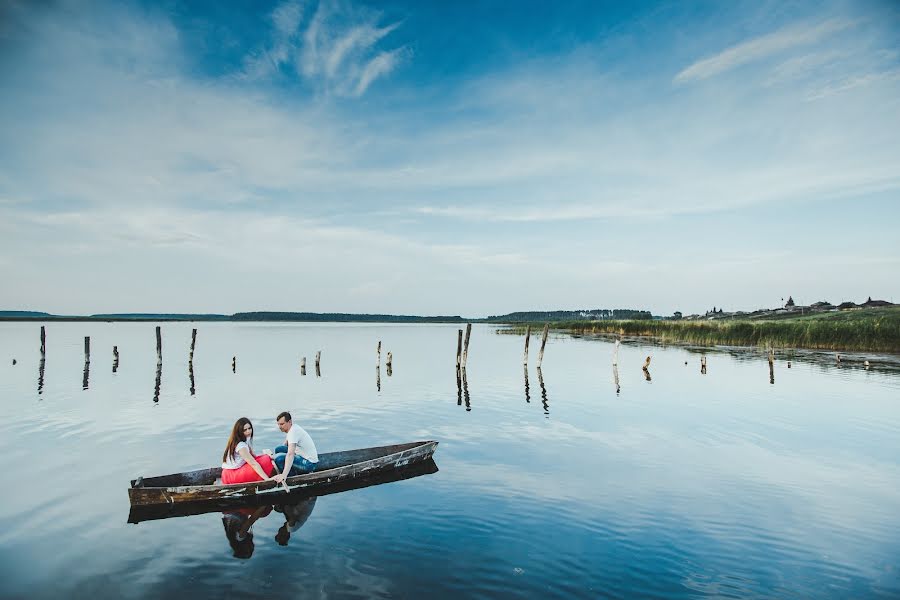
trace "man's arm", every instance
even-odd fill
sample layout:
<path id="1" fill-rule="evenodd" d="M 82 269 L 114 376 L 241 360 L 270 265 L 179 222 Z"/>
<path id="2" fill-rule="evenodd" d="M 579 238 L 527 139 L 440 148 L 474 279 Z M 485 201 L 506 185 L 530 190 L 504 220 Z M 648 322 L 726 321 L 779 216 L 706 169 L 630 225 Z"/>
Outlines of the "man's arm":
<path id="1" fill-rule="evenodd" d="M 289 473 L 293 463 L 294 457 L 296 450 L 296 444 L 292 443 L 288 443 L 288 450 L 285 457 L 285 462 L 284 467 L 282 472 L 273 478 L 277 481 L 284 481 L 287 477 Z"/>

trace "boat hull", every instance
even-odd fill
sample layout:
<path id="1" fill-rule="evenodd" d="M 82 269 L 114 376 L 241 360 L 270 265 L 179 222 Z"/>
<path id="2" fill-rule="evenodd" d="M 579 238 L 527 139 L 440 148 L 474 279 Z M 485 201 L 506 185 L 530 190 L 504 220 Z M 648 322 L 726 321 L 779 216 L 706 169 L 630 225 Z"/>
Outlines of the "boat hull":
<path id="1" fill-rule="evenodd" d="M 273 503 L 295 491 L 313 492 L 319 487 L 327 487 L 358 478 L 364 478 L 425 461 L 431 459 L 438 443 L 434 441 L 424 441 L 397 445 L 321 454 L 318 471 L 287 478 L 288 490 L 283 485 L 270 481 L 225 485 L 214 483 L 221 473 L 220 467 L 151 478 L 142 478 L 132 481 L 132 487 L 128 490 L 131 506 L 171 505 L 200 502 L 239 502 L 252 497 L 271 498 Z"/>

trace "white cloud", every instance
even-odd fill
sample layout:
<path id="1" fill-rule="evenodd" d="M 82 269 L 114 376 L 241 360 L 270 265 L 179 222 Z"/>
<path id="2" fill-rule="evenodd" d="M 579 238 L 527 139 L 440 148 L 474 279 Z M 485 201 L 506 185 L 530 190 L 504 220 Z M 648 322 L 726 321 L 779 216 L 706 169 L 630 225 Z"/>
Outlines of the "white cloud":
<path id="1" fill-rule="evenodd" d="M 739 67 L 777 54 L 795 47 L 815 43 L 828 36 L 855 25 L 855 22 L 844 19 L 830 19 L 819 23 L 796 25 L 785 27 L 775 32 L 752 39 L 726 49 L 714 55 L 695 62 L 678 73 L 674 79 L 675 83 L 683 83 L 710 78 Z"/>

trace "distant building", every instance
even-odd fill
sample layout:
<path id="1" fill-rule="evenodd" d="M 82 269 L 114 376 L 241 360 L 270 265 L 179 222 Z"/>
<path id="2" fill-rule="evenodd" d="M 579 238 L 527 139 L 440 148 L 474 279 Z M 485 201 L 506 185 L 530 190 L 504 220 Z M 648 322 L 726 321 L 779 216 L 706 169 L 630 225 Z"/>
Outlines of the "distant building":
<path id="1" fill-rule="evenodd" d="M 870 296 L 866 302 L 860 305 L 862 307 L 868 308 L 893 306 L 894 305 L 890 302 L 882 300 L 873 300 Z"/>

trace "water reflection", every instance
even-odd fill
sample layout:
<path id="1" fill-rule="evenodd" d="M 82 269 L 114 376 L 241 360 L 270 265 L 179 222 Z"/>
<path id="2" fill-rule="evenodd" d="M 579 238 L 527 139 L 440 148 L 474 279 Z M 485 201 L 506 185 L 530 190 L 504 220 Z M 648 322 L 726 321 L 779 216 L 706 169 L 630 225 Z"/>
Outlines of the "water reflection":
<path id="1" fill-rule="evenodd" d="M 457 393 L 457 405 L 460 406 L 465 402 L 466 411 L 471 411 L 470 397 L 468 388 L 466 370 L 464 367 L 457 366 L 456 369 Z"/>
<path id="2" fill-rule="evenodd" d="M 376 366 L 376 388 L 379 393 L 381 390 L 381 383 L 380 366 Z"/>
<path id="3" fill-rule="evenodd" d="M 42 395 L 43 391 L 44 384 L 45 364 L 45 358 L 43 353 L 39 362 L 39 367 L 38 388 L 37 386 L 38 395 Z"/>
<path id="4" fill-rule="evenodd" d="M 539 385 L 541 389 L 542 403 L 545 415 L 549 416 L 549 403 L 547 391 L 543 378 L 542 373 L 541 367 L 536 367 L 538 378 Z"/>
<path id="5" fill-rule="evenodd" d="M 155 387 L 153 402 L 158 404 L 159 398 L 161 385 L 162 363 L 158 361 L 156 370 Z"/>
<path id="6" fill-rule="evenodd" d="M 280 546 L 287 546 L 292 533 L 296 533 L 306 522 L 314 509 L 318 496 L 312 496 L 290 504 L 266 505 L 255 507 L 249 507 L 223 511 L 222 521 L 226 536 L 235 558 L 250 559 L 255 549 L 253 526 L 257 521 L 268 516 L 275 510 L 284 516 L 285 521 L 276 534 L 274 539 Z"/>
<path id="7" fill-rule="evenodd" d="M 530 392 L 528 372 L 527 365 L 523 366 L 524 373 L 525 393 L 525 397 L 526 403 L 530 403 Z M 526 351 L 527 354 L 527 348 Z"/>
<path id="8" fill-rule="evenodd" d="M 89 360 L 86 360 L 84 364 L 83 377 L 82 386 L 83 390 L 87 390 L 89 386 L 90 362 Z"/>
<path id="9" fill-rule="evenodd" d="M 643 375 L 645 379 L 648 383 L 652 381 L 651 375 L 647 366 L 644 366 L 642 369 Z"/>
<path id="10" fill-rule="evenodd" d="M 188 366 L 190 383 L 190 387 L 189 391 L 191 396 L 195 396 L 195 380 L 193 366 L 192 361 L 189 361 Z"/>

